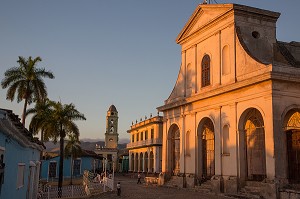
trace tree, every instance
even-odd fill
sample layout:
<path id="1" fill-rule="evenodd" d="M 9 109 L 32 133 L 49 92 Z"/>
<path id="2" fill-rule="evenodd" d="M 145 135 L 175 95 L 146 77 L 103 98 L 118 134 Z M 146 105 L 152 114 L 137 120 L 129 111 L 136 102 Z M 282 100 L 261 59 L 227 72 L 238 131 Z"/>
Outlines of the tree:
<path id="1" fill-rule="evenodd" d="M 69 140 L 68 140 L 66 145 L 65 148 L 65 157 L 71 157 L 71 176 L 70 185 L 72 185 L 73 175 L 73 171 L 74 159 L 75 159 L 81 156 L 82 152 L 82 150 L 80 144 L 81 144 L 78 137 L 76 135 L 72 134 L 69 135 Z"/>
<path id="2" fill-rule="evenodd" d="M 79 131 L 78 126 L 73 122 L 76 120 L 86 120 L 86 119 L 83 114 L 78 111 L 72 103 L 70 104 L 64 104 L 64 105 L 60 102 L 51 102 L 51 106 L 50 113 L 46 121 L 45 122 L 43 127 L 45 134 L 49 134 L 53 135 L 54 143 L 55 141 L 56 143 L 59 138 L 60 146 L 59 171 L 58 190 L 58 197 L 60 198 L 62 195 L 63 172 L 64 150 L 64 142 L 66 135 L 72 134 L 79 138 Z"/>
<path id="3" fill-rule="evenodd" d="M 53 79 L 54 77 L 53 73 L 44 69 L 46 68 L 37 68 L 37 64 L 43 60 L 39 57 L 32 59 L 31 55 L 28 59 L 20 56 L 18 61 L 19 67 L 13 67 L 7 70 L 4 74 L 5 76 L 1 83 L 2 89 L 8 88 L 7 92 L 6 99 L 13 101 L 17 93 L 16 99 L 18 103 L 24 100 L 24 105 L 22 119 L 22 123 L 25 127 L 25 116 L 27 105 L 35 101 L 39 101 L 46 98 L 47 94 L 46 86 L 44 82 L 43 78 L 48 78 Z"/>
<path id="4" fill-rule="evenodd" d="M 45 99 L 40 101 L 36 103 L 34 107 L 27 110 L 25 116 L 26 114 L 26 117 L 31 114 L 33 114 L 31 121 L 29 125 L 29 131 L 34 135 L 38 134 L 39 130 L 41 133 L 41 142 L 48 141 L 49 141 L 49 139 L 53 137 L 52 132 L 48 132 L 48 134 L 45 134 L 44 129 L 47 123 L 47 119 L 49 118 L 51 112 L 51 108 L 53 104 L 48 98 Z"/>

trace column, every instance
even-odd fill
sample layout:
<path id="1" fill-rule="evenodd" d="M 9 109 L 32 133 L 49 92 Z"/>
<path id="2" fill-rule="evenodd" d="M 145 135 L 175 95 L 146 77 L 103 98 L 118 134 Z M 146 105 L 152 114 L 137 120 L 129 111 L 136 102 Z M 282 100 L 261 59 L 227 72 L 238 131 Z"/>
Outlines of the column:
<path id="1" fill-rule="evenodd" d="M 179 164 L 180 169 L 180 173 L 184 173 L 186 172 L 185 169 L 186 169 L 185 166 L 186 162 L 185 157 L 185 119 L 186 115 L 182 114 L 181 117 L 182 132 L 180 134 L 180 154 L 181 152 L 180 159 L 180 166 Z"/>
<path id="2" fill-rule="evenodd" d="M 149 148 L 147 148 L 148 158 L 148 163 L 147 161 L 148 167 L 147 173 L 148 172 L 152 172 L 151 168 L 150 165 L 151 167 L 150 160 L 151 162 L 150 156 L 150 152 L 151 152 Z"/>
<path id="3" fill-rule="evenodd" d="M 132 168 L 131 165 L 132 167 L 131 162 L 131 152 L 129 152 L 129 171 L 132 171 Z"/>
<path id="4" fill-rule="evenodd" d="M 146 172 L 145 169 L 145 153 L 143 153 L 142 166 L 142 171 L 145 172 Z"/>
<path id="5" fill-rule="evenodd" d="M 168 132 L 167 134 L 168 130 L 167 126 L 168 121 L 169 120 L 165 119 L 163 125 L 163 132 L 162 149 L 163 147 L 162 154 L 162 172 L 167 172 L 168 170 L 168 158 L 167 153 L 168 145 L 167 140 L 168 142 Z"/>

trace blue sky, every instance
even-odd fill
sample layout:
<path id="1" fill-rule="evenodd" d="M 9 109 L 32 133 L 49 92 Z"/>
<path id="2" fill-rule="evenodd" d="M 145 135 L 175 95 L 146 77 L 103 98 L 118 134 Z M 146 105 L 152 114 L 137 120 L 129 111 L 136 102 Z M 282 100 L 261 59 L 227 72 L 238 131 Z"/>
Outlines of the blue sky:
<path id="1" fill-rule="evenodd" d="M 17 65 L 18 56 L 39 56 L 44 60 L 38 65 L 52 71 L 55 75 L 55 80 L 45 80 L 48 89 L 49 99 L 66 103 L 74 103 L 77 109 L 84 114 L 87 120 L 78 122 L 81 138 L 103 139 L 105 131 L 106 113 L 111 104 L 115 105 L 119 113 L 119 138 L 130 138 L 126 131 L 130 128 L 131 122 L 152 114 L 157 115 L 156 107 L 161 106 L 170 94 L 175 83 L 181 61 L 180 47 L 175 41 L 177 36 L 197 6 L 202 0 L 97 0 L 53 0 L 49 1 L 31 0 L 2 0 L 0 4 L 0 80 L 4 79 L 4 70 Z M 237 1 L 215 0 L 219 3 L 237 3 L 282 13 L 277 23 L 277 39 L 281 41 L 300 41 L 299 11 L 300 5 L 300 0 L 274 0 L 270 1 L 254 0 L 241 0 Z M 21 115 L 23 103 L 11 102 L 6 100 L 6 90 L 0 89 L 0 108 L 12 109 L 16 114 Z"/>

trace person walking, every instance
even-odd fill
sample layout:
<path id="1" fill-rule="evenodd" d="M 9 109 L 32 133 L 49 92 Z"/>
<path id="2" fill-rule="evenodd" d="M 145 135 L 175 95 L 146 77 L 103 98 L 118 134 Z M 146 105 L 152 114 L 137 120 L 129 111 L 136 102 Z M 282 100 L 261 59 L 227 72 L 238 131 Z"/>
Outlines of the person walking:
<path id="1" fill-rule="evenodd" d="M 117 196 L 120 196 L 121 194 L 121 185 L 119 181 L 117 184 Z"/>
<path id="2" fill-rule="evenodd" d="M 141 184 L 141 176 L 139 172 L 138 174 L 138 179 L 137 184 Z"/>

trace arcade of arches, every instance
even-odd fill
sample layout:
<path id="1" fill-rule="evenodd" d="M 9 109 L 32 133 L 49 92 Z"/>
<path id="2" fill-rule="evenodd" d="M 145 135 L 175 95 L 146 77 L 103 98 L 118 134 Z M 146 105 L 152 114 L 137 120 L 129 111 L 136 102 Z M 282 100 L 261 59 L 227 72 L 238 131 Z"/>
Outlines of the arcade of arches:
<path id="1" fill-rule="evenodd" d="M 154 172 L 158 173 L 159 171 L 156 170 L 154 163 L 154 155 L 153 151 L 151 151 L 149 152 L 131 153 L 131 157 L 130 160 L 131 162 L 130 167 L 130 171 L 135 172 L 146 172 L 154 173 Z"/>
<path id="2" fill-rule="evenodd" d="M 216 173 L 221 174 L 221 171 L 216 172 L 217 163 L 221 161 L 226 162 L 224 157 L 232 155 L 224 153 L 224 151 L 239 153 L 238 162 L 231 162 L 232 165 L 239 165 L 239 171 L 235 171 L 239 175 L 242 180 L 249 181 L 261 181 L 265 179 L 275 177 L 267 175 L 267 168 L 266 135 L 265 131 L 264 118 L 261 112 L 255 108 L 247 108 L 241 115 L 238 121 L 239 131 L 236 138 L 227 122 L 222 128 L 222 132 L 216 131 L 219 127 L 216 123 L 221 122 L 207 117 L 200 120 L 195 137 L 189 138 L 191 143 L 193 139 L 197 140 L 195 144 L 197 157 L 194 158 L 198 160 L 195 166 L 195 172 L 185 167 L 186 173 L 193 173 L 199 178 L 211 179 Z M 285 123 L 284 130 L 280 133 L 284 134 L 287 160 L 287 170 L 285 175 L 289 182 L 300 183 L 300 109 L 289 111 L 284 118 Z M 183 172 L 182 163 L 182 159 L 187 158 L 181 154 L 185 154 L 184 147 L 181 147 L 184 134 L 179 130 L 183 128 L 177 124 L 174 123 L 169 126 L 166 153 L 167 159 L 165 171 L 174 175 L 178 175 Z M 136 154 L 135 162 L 134 164 L 140 171 L 144 170 L 142 160 L 144 154 Z M 227 168 L 222 168 L 223 175 L 227 173 Z M 229 135 L 225 136 L 223 131 L 230 131 Z M 216 157 L 221 157 L 224 159 L 216 161 Z M 231 140 L 226 144 L 224 138 Z M 233 145 L 230 149 L 225 148 L 230 146 Z M 220 148 L 220 150 L 215 150 L 215 148 Z M 224 136 L 215 136 L 219 134 Z M 239 142 L 234 144 L 235 140 Z"/>

